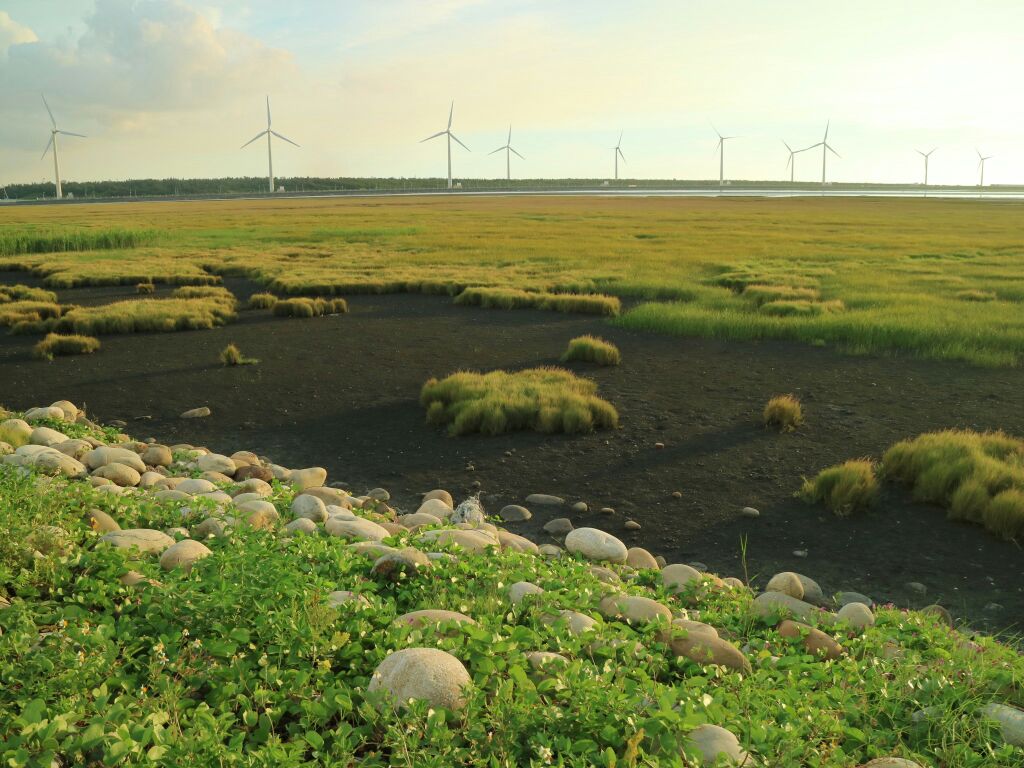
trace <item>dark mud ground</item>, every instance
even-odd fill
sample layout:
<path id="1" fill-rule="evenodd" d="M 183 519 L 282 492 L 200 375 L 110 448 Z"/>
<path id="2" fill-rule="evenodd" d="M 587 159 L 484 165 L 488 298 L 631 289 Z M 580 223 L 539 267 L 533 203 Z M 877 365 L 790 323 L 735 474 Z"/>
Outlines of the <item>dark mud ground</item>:
<path id="1" fill-rule="evenodd" d="M 592 512 L 579 515 L 538 507 L 532 520 L 508 526 L 543 542 L 545 521 L 568 515 L 576 526 L 594 525 L 674 561 L 700 561 L 719 574 L 744 576 L 740 542 L 746 540 L 746 568 L 762 584 L 778 570 L 797 570 L 818 579 L 826 591 L 855 590 L 904 606 L 940 602 L 973 625 L 1019 633 L 1024 629 L 1024 551 L 975 526 L 947 521 L 941 509 L 912 502 L 902 489 L 888 489 L 876 510 L 844 520 L 792 498 L 803 477 L 848 457 L 879 456 L 892 442 L 930 430 L 957 427 L 1024 434 L 1024 371 L 902 359 L 841 355 L 831 350 L 787 343 L 738 343 L 624 332 L 596 318 L 537 311 L 499 311 L 457 307 L 441 296 L 352 296 L 350 315 L 307 320 L 273 318 L 267 311 L 241 311 L 238 322 L 217 330 L 104 337 L 101 353 L 47 363 L 30 359 L 34 338 L 0 335 L 0 402 L 15 409 L 70 398 L 99 420 L 124 419 L 132 436 L 203 445 L 224 453 L 250 448 L 287 466 L 320 465 L 358 491 L 384 485 L 398 508 L 414 511 L 420 493 L 436 487 L 449 488 L 458 499 L 479 484 L 490 513 L 539 491 L 589 503 Z M 570 337 L 595 332 L 620 346 L 624 364 L 612 369 L 576 364 L 569 367 L 592 378 L 621 414 L 621 429 L 574 437 L 527 434 L 454 438 L 425 425 L 417 395 L 426 379 L 461 369 L 518 368 L 555 363 Z M 766 431 L 757 419 L 772 394 L 795 392 L 804 403 L 806 425 L 792 435 Z M 133 295 L 127 286 L 62 291 L 62 302 L 97 303 Z M 217 354 L 230 341 L 261 363 L 250 367 L 224 368 Z M 204 404 L 213 409 L 209 419 L 181 420 L 179 413 Z M 254 287 L 241 280 L 227 283 L 243 301 Z M 756 520 L 738 515 L 747 504 L 762 511 Z M 925 596 L 908 590 L 907 581 L 926 585 Z M 622 529 L 627 518 L 643 525 L 636 533 Z M 7 275 L 6 282 L 36 282 L 21 275 Z M 596 511 L 607 506 L 617 510 L 611 517 Z"/>

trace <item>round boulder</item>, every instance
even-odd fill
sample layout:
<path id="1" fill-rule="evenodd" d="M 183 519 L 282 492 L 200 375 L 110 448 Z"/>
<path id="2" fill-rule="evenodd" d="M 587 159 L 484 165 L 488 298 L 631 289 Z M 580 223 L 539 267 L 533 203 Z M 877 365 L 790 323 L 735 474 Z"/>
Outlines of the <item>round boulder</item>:
<path id="1" fill-rule="evenodd" d="M 442 502 L 450 509 L 454 509 L 454 501 L 452 496 L 447 490 L 441 489 L 435 489 L 423 495 L 422 500 L 423 503 L 433 500 L 438 500 Z"/>
<path id="2" fill-rule="evenodd" d="M 852 602 L 842 607 L 836 614 L 837 619 L 856 629 L 862 630 L 874 625 L 875 618 L 870 608 L 862 603 L 858 602 Z"/>
<path id="3" fill-rule="evenodd" d="M 740 745 L 736 736 L 729 731 L 716 725 L 706 724 L 699 726 L 689 733 L 689 738 L 696 750 L 702 761 L 702 765 L 707 767 L 720 765 L 720 757 L 724 755 L 734 766 L 743 766 L 749 762 L 749 755 Z"/>
<path id="4" fill-rule="evenodd" d="M 573 530 L 566 535 L 565 544 L 566 548 L 571 552 L 579 554 L 591 560 L 603 562 L 625 563 L 628 550 L 624 543 L 612 535 L 597 529 L 584 527 Z"/>
<path id="5" fill-rule="evenodd" d="M 411 700 L 425 700 L 432 706 L 455 710 L 461 710 L 466 704 L 466 690 L 471 684 L 471 678 L 464 665 L 456 658 L 447 652 L 434 648 L 406 648 L 390 654 L 375 670 L 368 686 L 368 692 L 383 691 L 387 693 L 395 706 L 404 707 Z"/>
<path id="6" fill-rule="evenodd" d="M 122 549 L 130 549 L 135 548 L 144 553 L 151 553 L 162 552 L 175 543 L 173 538 L 160 531 L 152 529 L 123 529 L 107 533 L 100 538 L 101 541 Z"/>
<path id="7" fill-rule="evenodd" d="M 510 601 L 518 607 L 528 595 L 536 595 L 541 594 L 545 591 L 535 584 L 525 581 L 521 581 L 513 584 L 508 589 Z"/>
<path id="8" fill-rule="evenodd" d="M 785 594 L 802 601 L 804 595 L 803 585 L 798 575 L 793 572 L 781 572 L 772 577 L 765 588 L 766 592 L 775 592 Z"/>
<path id="9" fill-rule="evenodd" d="M 525 507 L 520 505 L 510 504 L 502 508 L 499 513 L 499 517 L 506 522 L 517 522 L 526 521 L 532 518 L 532 513 Z"/>
<path id="10" fill-rule="evenodd" d="M 301 491 L 310 488 L 324 486 L 327 476 L 327 470 L 321 467 L 311 467 L 309 468 L 291 470 L 289 480 L 291 484 L 296 491 Z"/>
<path id="11" fill-rule="evenodd" d="M 301 494 L 294 498 L 291 508 L 294 518 L 306 518 L 318 523 L 326 521 L 328 517 L 327 509 L 323 501 L 318 497 L 307 494 Z"/>
<path id="12" fill-rule="evenodd" d="M 195 562 L 212 554 L 211 550 L 200 542 L 192 539 L 184 539 L 167 548 L 160 557 L 160 566 L 165 570 L 169 571 L 180 567 L 184 573 L 189 573 Z"/>
<path id="13" fill-rule="evenodd" d="M 648 550 L 638 547 L 632 547 L 627 551 L 626 564 L 637 569 L 652 569 L 657 570 L 659 567 L 655 558 Z"/>

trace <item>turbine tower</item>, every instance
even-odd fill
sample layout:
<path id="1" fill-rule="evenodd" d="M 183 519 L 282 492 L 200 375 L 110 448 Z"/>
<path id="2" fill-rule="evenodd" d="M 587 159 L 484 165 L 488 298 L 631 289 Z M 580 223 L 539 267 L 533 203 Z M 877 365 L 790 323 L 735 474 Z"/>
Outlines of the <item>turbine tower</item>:
<path id="1" fill-rule="evenodd" d="M 795 155 L 806 150 L 805 149 L 793 151 L 789 144 L 783 140 L 783 143 L 786 147 L 789 153 L 789 156 L 787 161 L 786 168 L 791 170 L 791 174 L 790 183 L 794 183 L 795 177 Z"/>
<path id="2" fill-rule="evenodd" d="M 976 149 L 979 159 L 979 166 L 980 174 L 979 187 L 984 187 L 984 178 L 985 162 L 994 156 L 982 156 L 980 152 Z"/>
<path id="3" fill-rule="evenodd" d="M 823 141 L 806 148 L 808 150 L 821 146 L 823 154 L 822 169 L 822 185 L 826 185 L 826 170 L 827 152 L 831 151 L 837 157 L 841 156 L 828 143 L 828 136 L 830 121 L 827 122 L 827 123 Z"/>
<path id="4" fill-rule="evenodd" d="M 45 96 L 41 94 L 45 106 L 50 118 L 52 127 L 50 133 L 50 138 L 42 154 L 41 159 L 45 158 L 46 153 L 50 150 L 52 145 L 54 165 L 55 183 L 55 195 L 57 199 L 62 199 L 62 187 L 58 154 L 57 135 L 62 135 L 85 138 L 84 135 L 61 130 L 57 126 L 55 119 L 46 101 Z"/>
<path id="5" fill-rule="evenodd" d="M 717 128 L 712 125 L 715 132 L 719 139 L 716 149 L 719 151 L 720 157 L 720 175 L 719 182 L 720 186 L 724 186 L 724 152 L 725 142 L 738 137 L 734 136 L 724 136 L 718 132 Z"/>
<path id="6" fill-rule="evenodd" d="M 447 189 L 453 189 L 451 157 L 451 142 L 453 139 L 461 146 L 468 151 L 472 151 L 451 132 L 454 104 L 452 100 L 447 128 L 424 139 L 420 143 L 428 141 L 441 136 L 447 136 Z"/>
<path id="7" fill-rule="evenodd" d="M 269 95 L 266 99 L 267 113 L 267 129 L 261 132 L 248 142 L 241 146 L 242 150 L 266 134 L 267 139 L 268 161 L 268 175 L 269 193 L 275 192 L 274 178 L 272 156 L 272 147 L 271 138 L 276 137 L 298 147 L 297 143 L 272 130 L 271 113 L 269 103 Z"/>
<path id="8" fill-rule="evenodd" d="M 924 186 L 928 186 L 928 174 L 929 160 L 930 156 L 938 148 L 934 148 L 926 153 L 919 150 L 915 150 L 918 154 L 922 156 L 924 160 Z"/>
<path id="9" fill-rule="evenodd" d="M 624 164 L 626 162 L 624 155 L 621 150 L 621 142 L 623 133 L 620 129 L 620 137 L 615 147 L 613 148 L 615 165 L 614 166 L 614 179 L 618 180 L 619 176 L 618 171 L 618 163 L 620 156 Z"/>
<path id="10" fill-rule="evenodd" d="M 506 151 L 507 169 L 507 180 L 511 181 L 510 166 L 510 156 L 512 152 L 522 159 L 526 159 L 517 151 L 511 147 L 511 126 L 510 124 L 507 142 L 505 145 L 489 153 L 490 154 L 494 154 L 503 150 Z"/>

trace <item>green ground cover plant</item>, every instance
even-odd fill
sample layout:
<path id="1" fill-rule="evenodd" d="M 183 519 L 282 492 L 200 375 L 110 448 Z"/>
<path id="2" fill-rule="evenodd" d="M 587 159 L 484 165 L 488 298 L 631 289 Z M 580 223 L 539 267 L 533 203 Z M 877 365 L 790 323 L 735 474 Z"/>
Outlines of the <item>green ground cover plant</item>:
<path id="1" fill-rule="evenodd" d="M 92 336 L 76 335 L 66 335 L 50 333 L 33 347 L 33 355 L 39 359 L 51 360 L 56 356 L 90 354 L 99 350 L 101 346 L 100 340 Z"/>
<path id="2" fill-rule="evenodd" d="M 126 528 L 193 526 L 215 507 L 195 501 L 184 518 L 181 504 L 147 494 L 113 496 L 81 483 L 0 468 L 0 714 L 0 757 L 8 766 L 131 765 L 305 768 L 314 765 L 435 768 L 450 766 L 697 766 L 688 734 L 708 722 L 735 732 L 755 765 L 852 768 L 876 757 L 894 755 L 945 768 L 1018 768 L 1022 749 L 1003 743 L 998 726 L 981 713 L 988 703 L 1024 705 L 1024 660 L 1017 651 L 987 636 L 968 638 L 931 615 L 881 606 L 864 632 L 821 624 L 847 651 L 835 661 L 820 660 L 751 612 L 752 594 L 745 588 L 725 588 L 708 575 L 678 593 L 664 588 L 658 571 L 644 570 L 615 587 L 601 581 L 587 563 L 571 555 L 550 559 L 503 548 L 480 553 L 434 544 L 453 555 L 396 581 L 373 574 L 373 560 L 332 535 L 293 536 L 238 525 L 205 542 L 213 553 L 186 571 L 162 571 L 155 558 L 103 545 L 84 517 L 90 508 L 105 511 Z M 737 645 L 749 645 L 750 670 L 742 673 L 677 657 L 660 637 L 661 626 L 600 620 L 601 597 L 619 592 L 653 597 L 673 609 L 694 611 Z M 464 709 L 457 712 L 419 702 L 397 710 L 367 690 L 372 673 L 386 656 L 409 646 L 434 646 L 459 658 L 472 678 Z M 459 610 L 477 623 L 414 628 L 395 625 L 397 615 L 428 608 Z M 546 618 L 567 607 L 599 619 L 593 630 L 579 636 Z M 567 662 L 540 674 L 531 668 L 525 654 L 536 650 L 559 652 Z M 508 587 L 526 579 L 546 590 L 517 607 L 508 602 Z M 269 500 L 284 515 L 290 510 L 295 492 L 275 481 Z M 368 602 L 330 608 L 327 596 L 335 589 L 354 590 Z M 385 539 L 390 546 L 414 545 L 412 533 Z M 121 582 L 128 570 L 142 577 L 133 587 Z M 91 434 L 109 441 L 113 430 Z"/>
<path id="3" fill-rule="evenodd" d="M 586 335 L 571 339 L 566 350 L 561 357 L 562 362 L 576 361 L 593 362 L 605 366 L 612 366 L 619 365 L 621 361 L 621 353 L 615 345 L 603 339 L 590 335 Z"/>
<path id="4" fill-rule="evenodd" d="M 820 503 L 839 517 L 844 517 L 869 509 L 876 502 L 879 491 L 879 484 L 876 476 L 874 462 L 868 459 L 857 459 L 848 461 L 821 471 L 818 475 L 805 481 L 797 496 L 809 503 Z"/>
<path id="5" fill-rule="evenodd" d="M 488 373 L 458 372 L 441 379 L 430 379 L 422 388 L 420 402 L 427 410 L 427 423 L 439 426 L 447 425 L 451 435 L 478 433 L 491 435 L 520 430 L 530 430 L 546 433 L 583 433 L 603 428 L 614 428 L 618 423 L 618 414 L 613 406 L 596 395 L 597 385 L 591 380 L 578 377 L 564 369 L 545 367 L 512 372 L 494 371 Z"/>

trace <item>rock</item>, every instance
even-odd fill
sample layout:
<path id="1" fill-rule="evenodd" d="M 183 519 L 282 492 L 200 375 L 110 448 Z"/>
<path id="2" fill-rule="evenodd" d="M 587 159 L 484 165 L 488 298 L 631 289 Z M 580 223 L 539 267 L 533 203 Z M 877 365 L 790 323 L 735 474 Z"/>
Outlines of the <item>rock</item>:
<path id="1" fill-rule="evenodd" d="M 654 448 L 657 450 L 662 450 L 666 447 L 664 443 L 659 441 L 654 443 Z"/>
<path id="2" fill-rule="evenodd" d="M 541 555 L 548 558 L 556 558 L 562 556 L 563 552 L 562 548 L 554 544 L 547 543 L 539 545 L 538 550 Z"/>
<path id="3" fill-rule="evenodd" d="M 169 571 L 175 568 L 181 568 L 184 573 L 189 573 L 194 563 L 201 559 L 212 555 L 212 551 L 201 542 L 191 539 L 184 539 L 167 548 L 160 557 L 160 566 L 165 570 Z"/>
<path id="4" fill-rule="evenodd" d="M 397 580 L 401 574 L 412 577 L 422 569 L 431 568 L 431 563 L 428 557 L 419 550 L 411 547 L 407 547 L 400 550 L 382 555 L 374 563 L 371 569 L 371 573 L 376 576 Z"/>
<path id="5" fill-rule="evenodd" d="M 69 439 L 66 435 L 56 430 L 46 427 L 38 427 L 32 430 L 28 440 L 29 444 L 48 447 L 52 447 L 59 444 L 67 442 Z"/>
<path id="6" fill-rule="evenodd" d="M 0 439 L 16 448 L 29 442 L 33 429 L 27 422 L 21 419 L 9 419 L 0 423 Z"/>
<path id="7" fill-rule="evenodd" d="M 328 596 L 327 603 L 330 608 L 338 608 L 343 605 L 350 604 L 359 608 L 368 607 L 372 604 L 364 595 L 346 590 L 332 591 Z"/>
<path id="8" fill-rule="evenodd" d="M 63 414 L 63 420 L 74 423 L 82 412 L 75 404 L 67 400 L 60 400 L 51 404 L 49 408 L 57 408 L 61 410 Z"/>
<path id="9" fill-rule="evenodd" d="M 742 508 L 740 513 L 742 517 L 751 518 L 757 518 L 761 515 L 758 509 L 749 506 Z"/>
<path id="10" fill-rule="evenodd" d="M 561 667 L 569 664 L 569 659 L 562 655 L 554 652 L 538 651 L 532 651 L 524 655 L 532 670 L 536 672 L 543 672 L 554 667 Z"/>
<path id="11" fill-rule="evenodd" d="M 565 543 L 566 548 L 571 552 L 582 555 L 591 560 L 603 562 L 625 563 L 628 549 L 620 540 L 610 534 L 597 529 L 584 527 L 573 530 L 566 536 Z"/>
<path id="12" fill-rule="evenodd" d="M 603 507 L 599 510 L 601 514 L 610 515 L 615 515 L 615 509 L 611 507 Z"/>
<path id="13" fill-rule="evenodd" d="M 160 531 L 152 529 L 124 529 L 107 533 L 99 540 L 121 549 L 130 549 L 135 548 L 144 553 L 157 553 L 162 552 L 175 543 L 171 537 Z"/>
<path id="14" fill-rule="evenodd" d="M 344 520 L 334 517 L 327 520 L 325 524 L 325 529 L 328 534 L 352 540 L 357 539 L 379 541 L 389 537 L 390 533 L 383 527 L 369 520 L 364 519 Z"/>
<path id="15" fill-rule="evenodd" d="M 777 630 L 780 635 L 787 638 L 801 639 L 805 648 L 810 654 L 820 658 L 825 658 L 833 660 L 841 657 L 843 649 L 833 638 L 821 631 L 804 624 L 787 619 L 779 623 Z"/>
<path id="16" fill-rule="evenodd" d="M 659 568 L 665 568 L 668 564 L 664 556 L 659 555 L 654 558 Z"/>
<path id="17" fill-rule="evenodd" d="M 923 768 L 920 764 L 911 760 L 898 757 L 882 757 L 873 759 L 861 767 L 864 768 Z"/>
<path id="18" fill-rule="evenodd" d="M 199 540 L 213 537 L 222 538 L 226 536 L 226 527 L 224 521 L 213 517 L 208 517 L 192 528 L 192 534 L 193 538 Z"/>
<path id="19" fill-rule="evenodd" d="M 283 527 L 282 532 L 287 536 L 292 536 L 300 533 L 309 535 L 317 533 L 317 524 L 307 518 L 296 518 Z"/>
<path id="20" fill-rule="evenodd" d="M 307 494 L 301 494 L 294 498 L 291 508 L 292 513 L 295 518 L 306 518 L 316 523 L 324 522 L 328 519 L 328 515 L 326 507 L 323 501 L 319 498 L 315 496 Z"/>
<path id="21" fill-rule="evenodd" d="M 735 577 L 727 577 L 722 580 L 724 585 L 732 589 L 745 589 L 746 585 L 739 579 Z"/>
<path id="22" fill-rule="evenodd" d="M 674 618 L 668 630 L 658 633 L 659 640 L 669 643 L 674 639 L 700 637 L 719 638 L 718 631 L 712 626 L 702 622 L 685 618 Z"/>
<path id="23" fill-rule="evenodd" d="M 802 601 L 804 596 L 804 592 L 802 583 L 798 575 L 792 572 L 780 572 L 772 577 L 765 588 L 766 592 L 775 592 L 785 594 Z"/>
<path id="24" fill-rule="evenodd" d="M 155 486 L 163 480 L 164 476 L 154 471 L 147 471 L 141 475 L 138 485 L 138 487 L 145 488 L 151 488 Z"/>
<path id="25" fill-rule="evenodd" d="M 923 595 L 927 593 L 927 587 L 923 584 L 919 582 L 911 581 L 913 582 L 908 582 L 904 585 L 906 589 L 918 595 Z"/>
<path id="26" fill-rule="evenodd" d="M 15 450 L 13 446 L 6 442 L 0 442 L 0 457 L 12 454 Z"/>
<path id="27" fill-rule="evenodd" d="M 588 512 L 589 508 L 588 503 L 581 501 L 572 504 L 569 510 L 573 513 L 578 514 L 583 514 Z"/>
<path id="28" fill-rule="evenodd" d="M 291 470 L 288 480 L 296 491 L 302 491 L 311 488 L 324 486 L 327 475 L 326 469 L 319 467 L 304 468 L 306 469 Z"/>
<path id="29" fill-rule="evenodd" d="M 455 710 L 461 710 L 466 704 L 465 690 L 472 684 L 469 673 L 459 660 L 447 652 L 434 648 L 406 648 L 390 654 L 374 671 L 367 689 L 369 693 L 385 691 L 395 706 L 404 708 L 409 700 L 426 700 L 432 706 Z"/>
<path id="30" fill-rule="evenodd" d="M 403 515 L 398 518 L 398 522 L 410 529 L 416 529 L 422 527 L 442 524 L 442 520 L 429 513 L 417 512 L 407 515 Z"/>
<path id="31" fill-rule="evenodd" d="M 598 626 L 598 622 L 590 616 L 573 610 L 562 610 L 556 615 L 547 615 L 541 618 L 543 622 L 549 625 L 560 626 L 564 621 L 564 625 L 571 635 L 578 636 L 582 635 Z"/>
<path id="32" fill-rule="evenodd" d="M 645 549 L 637 547 L 633 547 L 627 550 L 626 564 L 637 569 L 658 569 L 659 567 L 657 562 L 653 555 Z"/>
<path id="33" fill-rule="evenodd" d="M 862 603 L 858 602 L 852 602 L 842 607 L 836 614 L 837 619 L 855 629 L 863 630 L 874 625 L 875 618 L 870 608 Z"/>
<path id="34" fill-rule="evenodd" d="M 433 500 L 437 500 L 442 502 L 450 509 L 454 509 L 454 502 L 452 496 L 447 490 L 439 489 L 435 489 L 424 494 L 422 498 L 423 503 Z"/>
<path id="35" fill-rule="evenodd" d="M 23 446 L 4 458 L 4 463 L 13 463 L 17 466 L 30 467 L 46 475 L 61 475 L 75 479 L 85 478 L 88 473 L 85 465 L 71 457 L 54 449 L 40 446 Z"/>
<path id="36" fill-rule="evenodd" d="M 175 490 L 194 496 L 207 493 L 211 493 L 217 490 L 215 485 L 211 482 L 207 480 L 199 478 L 188 478 L 175 485 Z"/>
<path id="37" fill-rule="evenodd" d="M 170 466 L 173 461 L 172 451 L 165 445 L 154 444 L 149 446 L 140 456 L 141 460 L 147 465 L 152 466 Z"/>
<path id="38" fill-rule="evenodd" d="M 803 600 L 820 607 L 830 607 L 830 602 L 819 585 L 815 580 L 800 573 L 795 573 L 801 584 L 803 591 Z"/>
<path id="39" fill-rule="evenodd" d="M 802 558 L 806 558 L 808 555 L 808 550 L 804 549 L 800 550 L 794 550 L 792 554 L 796 557 Z"/>
<path id="40" fill-rule="evenodd" d="M 92 509 L 85 516 L 86 521 L 90 528 L 95 531 L 105 533 L 122 530 L 120 526 L 109 514 L 98 509 Z"/>
<path id="41" fill-rule="evenodd" d="M 243 506 L 244 518 L 244 522 L 248 527 L 259 530 L 267 530 L 275 528 L 280 519 L 280 515 L 275 506 L 268 502 L 262 500 L 250 502 Z"/>
<path id="42" fill-rule="evenodd" d="M 683 495 L 681 491 L 675 490 L 677 491 L 673 491 L 671 495 L 673 499 L 674 499 L 678 500 L 683 498 Z"/>
<path id="43" fill-rule="evenodd" d="M 517 551 L 535 554 L 539 554 L 539 548 L 535 543 L 524 537 L 504 530 L 499 530 L 497 534 L 499 545 L 501 549 L 512 549 Z"/>
<path id="44" fill-rule="evenodd" d="M 751 672 L 751 665 L 745 655 L 736 647 L 727 641 L 710 632 L 688 630 L 685 636 L 672 638 L 669 644 L 675 656 L 688 658 L 698 664 L 723 666 L 745 674 Z"/>
<path id="45" fill-rule="evenodd" d="M 375 560 L 385 554 L 389 553 L 396 552 L 396 548 L 381 544 L 375 541 L 358 541 L 348 545 L 348 548 L 361 555 L 371 557 Z"/>
<path id="46" fill-rule="evenodd" d="M 419 539 L 440 545 L 453 544 L 473 552 L 482 553 L 489 547 L 499 547 L 498 539 L 485 530 L 447 529 L 433 529 L 421 533 Z"/>
<path id="47" fill-rule="evenodd" d="M 402 615 L 394 619 L 394 624 L 401 626 L 419 628 L 453 623 L 458 624 L 476 624 L 475 620 L 464 614 L 455 611 L 436 609 L 427 609 L 410 612 Z"/>
<path id="48" fill-rule="evenodd" d="M 499 513 L 499 517 L 506 522 L 518 522 L 530 520 L 533 514 L 526 508 L 520 505 L 511 504 L 502 508 Z"/>
<path id="49" fill-rule="evenodd" d="M 538 595 L 544 592 L 542 588 L 530 582 L 524 581 L 520 581 L 511 585 L 508 590 L 510 600 L 515 606 L 519 606 L 528 595 Z"/>
<path id="50" fill-rule="evenodd" d="M 1001 734 L 1004 741 L 1008 744 L 1019 747 L 1024 747 L 1024 710 L 1011 706 L 999 703 L 989 703 L 980 711 L 985 717 L 998 721 L 1001 727 Z"/>
<path id="51" fill-rule="evenodd" d="M 83 459 L 86 454 L 94 448 L 89 441 L 82 439 L 70 439 L 62 443 L 57 444 L 51 447 L 77 460 Z"/>
<path id="52" fill-rule="evenodd" d="M 453 513 L 453 509 L 442 499 L 433 498 L 424 500 L 417 510 L 417 513 L 422 513 L 429 514 L 441 520 L 448 519 Z"/>
<path id="53" fill-rule="evenodd" d="M 655 600 L 641 596 L 621 594 L 605 597 L 600 601 L 599 609 L 606 618 L 622 620 L 632 624 L 644 624 L 655 621 L 671 622 L 673 617 L 670 609 Z"/>
<path id="54" fill-rule="evenodd" d="M 380 488 L 374 488 L 367 493 L 367 496 L 377 501 L 386 502 L 391 499 L 391 495 L 386 489 Z"/>
<path id="55" fill-rule="evenodd" d="M 249 477 L 242 481 L 237 483 L 235 490 L 240 494 L 245 493 L 254 494 L 264 498 L 271 496 L 273 492 L 272 486 L 266 481 L 253 477 Z M 238 480 L 236 472 L 236 481 Z"/>
<path id="56" fill-rule="evenodd" d="M 543 530 L 553 536 L 563 536 L 571 532 L 574 528 L 571 522 L 568 518 L 555 518 L 546 523 L 543 527 Z"/>
<path id="57" fill-rule="evenodd" d="M 933 604 L 921 609 L 921 613 L 937 617 L 942 622 L 950 627 L 954 627 L 954 621 L 952 616 L 946 608 L 937 604 Z"/>
<path id="58" fill-rule="evenodd" d="M 681 564 L 671 564 L 661 569 L 661 581 L 668 591 L 675 593 L 681 592 L 701 583 L 703 578 L 700 572 L 689 565 Z"/>
<path id="59" fill-rule="evenodd" d="M 331 505 L 346 508 L 352 507 L 348 500 L 348 495 L 342 490 L 336 488 L 325 486 L 320 486 L 304 490 L 301 495 L 305 495 L 312 496 L 319 499 L 326 505 Z"/>
<path id="60" fill-rule="evenodd" d="M 36 407 L 28 410 L 25 414 L 25 420 L 30 422 L 44 420 L 65 421 L 65 413 L 60 407 Z"/>
<path id="61" fill-rule="evenodd" d="M 107 464 L 94 471 L 94 476 L 102 477 L 109 480 L 120 487 L 133 487 L 139 484 L 141 478 L 139 472 L 132 468 L 123 464 L 114 462 L 114 463 Z"/>
<path id="62" fill-rule="evenodd" d="M 604 566 L 592 565 L 589 569 L 592 575 L 593 575 L 600 581 L 607 584 L 616 585 L 622 583 L 619 575 L 612 570 Z"/>
<path id="63" fill-rule="evenodd" d="M 186 419 L 190 419 L 207 417 L 211 415 L 211 411 L 209 407 L 204 406 L 196 408 L 190 409 L 180 414 L 180 418 Z"/>
<path id="64" fill-rule="evenodd" d="M 625 530 L 630 531 L 639 531 L 642 527 L 640 523 L 634 520 L 626 520 L 623 526 Z"/>
<path id="65" fill-rule="evenodd" d="M 699 726 L 688 734 L 690 741 L 701 758 L 703 766 L 708 767 L 720 765 L 719 758 L 723 756 L 737 766 L 748 764 L 749 756 L 746 751 L 742 749 L 736 737 L 730 731 L 715 725 L 705 724 Z"/>
<path id="66" fill-rule="evenodd" d="M 870 608 L 875 602 L 869 597 L 861 593 L 852 591 L 843 591 L 836 594 L 836 601 L 839 606 L 842 607 L 852 603 L 862 603 Z"/>
<path id="67" fill-rule="evenodd" d="M 233 476 L 236 481 L 242 481 L 252 479 L 257 479 L 268 483 L 274 479 L 274 475 L 268 468 L 254 464 L 248 464 L 237 468 Z"/>
<path id="68" fill-rule="evenodd" d="M 525 501 L 526 505 L 547 506 L 562 506 L 564 503 L 564 499 L 557 496 L 545 494 L 530 494 Z"/>
<path id="69" fill-rule="evenodd" d="M 197 463 L 199 469 L 204 472 L 216 472 L 228 477 L 232 477 L 237 472 L 237 466 L 234 461 L 225 455 L 213 453 L 209 453 L 198 458 Z"/>
<path id="70" fill-rule="evenodd" d="M 294 471 L 290 469 L 276 464 L 270 464 L 267 468 L 271 471 L 273 478 L 283 482 L 289 482 Z"/>
<path id="71" fill-rule="evenodd" d="M 470 497 L 461 503 L 450 516 L 451 523 L 468 523 L 476 525 L 486 521 L 486 516 L 478 497 Z"/>
<path id="72" fill-rule="evenodd" d="M 753 600 L 752 607 L 753 613 L 770 623 L 776 623 L 781 619 L 792 616 L 803 621 L 814 621 L 825 624 L 830 624 L 834 622 L 834 618 L 832 614 L 825 612 L 810 604 L 780 592 L 764 592 Z"/>

